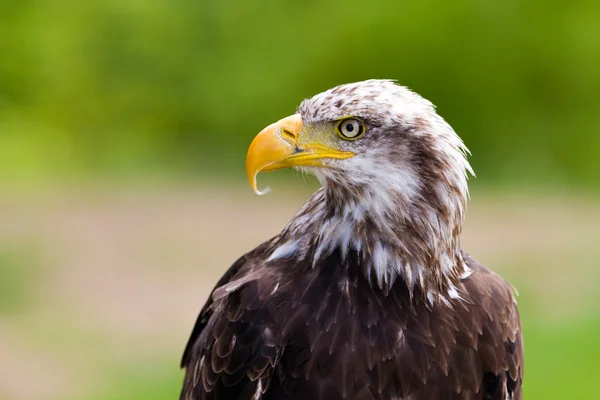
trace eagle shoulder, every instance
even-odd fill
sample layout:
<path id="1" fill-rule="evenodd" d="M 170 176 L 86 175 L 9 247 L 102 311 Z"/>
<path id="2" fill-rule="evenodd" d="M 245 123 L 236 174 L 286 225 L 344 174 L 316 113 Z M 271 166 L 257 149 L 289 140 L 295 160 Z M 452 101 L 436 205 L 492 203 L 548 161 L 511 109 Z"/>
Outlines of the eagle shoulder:
<path id="1" fill-rule="evenodd" d="M 483 390 L 485 399 L 505 399 L 518 400 L 522 398 L 522 383 L 524 368 L 524 356 L 523 339 L 520 319 L 515 297 L 516 289 L 499 275 L 480 264 L 463 251 L 463 258 L 473 273 L 462 282 L 465 295 L 464 309 L 457 312 L 459 319 L 470 320 L 473 327 L 467 330 L 461 329 L 460 332 L 476 330 L 477 334 L 476 346 L 477 356 L 481 363 L 483 374 Z M 465 368 L 462 372 L 462 376 L 459 380 L 468 381 L 469 368 Z"/>
<path id="2" fill-rule="evenodd" d="M 276 344 L 273 329 L 273 319 L 267 304 L 264 288 L 264 284 L 269 278 L 269 273 L 258 260 L 262 260 L 268 241 L 238 259 L 223 276 L 216 285 L 199 315 L 183 355 L 181 366 L 186 369 L 183 387 L 180 396 L 181 400 L 220 399 L 260 399 L 267 389 L 274 365 L 279 357 L 280 347 Z"/>

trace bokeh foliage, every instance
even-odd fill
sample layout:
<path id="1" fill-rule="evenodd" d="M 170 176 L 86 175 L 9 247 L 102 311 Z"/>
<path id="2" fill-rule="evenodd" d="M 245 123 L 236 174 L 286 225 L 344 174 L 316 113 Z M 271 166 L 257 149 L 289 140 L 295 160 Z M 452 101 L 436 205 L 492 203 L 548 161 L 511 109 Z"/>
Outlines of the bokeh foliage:
<path id="1" fill-rule="evenodd" d="M 202 0 L 24 0 L 0 3 L 0 175 L 17 178 L 41 176 L 115 173 L 194 172 L 209 165 L 241 173 L 246 145 L 260 128 L 290 113 L 303 98 L 340 83 L 375 77 L 395 78 L 432 100 L 471 148 L 476 171 L 487 180 L 597 184 L 600 180 L 600 49 L 600 3 L 593 1 L 432 1 L 270 1 L 263 2 Z"/>

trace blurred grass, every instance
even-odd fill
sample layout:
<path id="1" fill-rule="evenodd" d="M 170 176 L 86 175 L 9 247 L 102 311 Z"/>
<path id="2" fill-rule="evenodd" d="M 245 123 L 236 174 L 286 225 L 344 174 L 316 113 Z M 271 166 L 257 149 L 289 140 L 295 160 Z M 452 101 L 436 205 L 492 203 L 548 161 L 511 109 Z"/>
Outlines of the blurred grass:
<path id="1" fill-rule="evenodd" d="M 24 311 L 27 306 L 31 304 L 31 297 L 32 283 L 27 281 L 39 275 L 39 269 L 35 259 L 34 248 L 20 246 L 17 248 L 0 243 L 0 315 L 12 314 Z"/>
<path id="2" fill-rule="evenodd" d="M 524 388 L 524 399 L 589 399 L 594 398 L 597 388 L 597 378 L 600 371 L 597 361 L 600 356 L 600 344 L 597 339 L 600 331 L 600 315 L 591 316 L 584 320 L 574 321 L 566 320 L 562 326 L 555 324 L 536 322 L 534 318 L 527 317 L 527 313 L 524 309 L 526 315 L 523 319 L 526 351 L 526 362 Z M 597 295 L 589 301 L 600 301 Z"/>
<path id="3" fill-rule="evenodd" d="M 31 398 L 43 400 L 84 399 L 177 398 L 183 372 L 178 368 L 180 356 L 194 321 L 213 284 L 236 257 L 278 231 L 310 194 L 313 186 L 301 190 L 277 184 L 269 197 L 254 197 L 250 190 L 239 190 L 224 186 L 158 186 L 135 188 L 118 186 L 66 188 L 0 196 L 0 313 L 0 398 L 9 400 Z M 526 351 L 525 393 L 527 399 L 591 398 L 600 369 L 596 362 L 600 355 L 600 296 L 596 288 L 598 280 L 600 210 L 597 196 L 508 195 L 479 189 L 474 192 L 463 237 L 463 247 L 477 259 L 497 271 L 518 288 Z"/>

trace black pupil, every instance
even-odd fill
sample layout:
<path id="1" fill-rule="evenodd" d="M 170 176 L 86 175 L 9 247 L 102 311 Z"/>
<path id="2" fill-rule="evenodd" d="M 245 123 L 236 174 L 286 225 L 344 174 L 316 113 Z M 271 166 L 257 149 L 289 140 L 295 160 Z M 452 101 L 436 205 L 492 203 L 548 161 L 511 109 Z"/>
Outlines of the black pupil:
<path id="1" fill-rule="evenodd" d="M 352 132 L 354 129 L 354 127 L 352 123 L 348 123 L 346 128 L 348 132 Z"/>

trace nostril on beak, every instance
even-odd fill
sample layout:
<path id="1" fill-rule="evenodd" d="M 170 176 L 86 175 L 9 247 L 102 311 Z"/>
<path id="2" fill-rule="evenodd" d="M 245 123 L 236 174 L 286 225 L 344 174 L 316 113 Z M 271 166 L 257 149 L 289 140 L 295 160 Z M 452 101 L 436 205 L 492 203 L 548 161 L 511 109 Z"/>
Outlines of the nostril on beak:
<path id="1" fill-rule="evenodd" d="M 286 129 L 282 129 L 281 135 L 283 139 L 292 144 L 295 146 L 297 145 L 297 135 L 292 132 L 291 131 Z"/>

